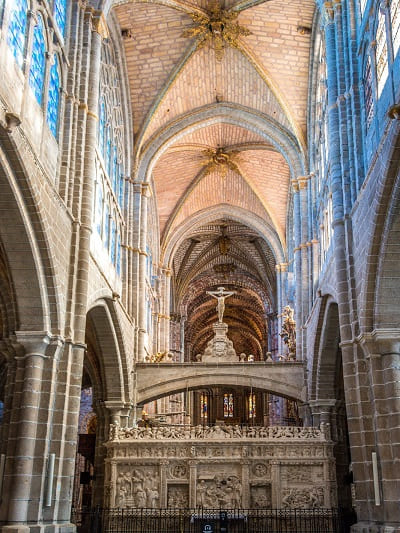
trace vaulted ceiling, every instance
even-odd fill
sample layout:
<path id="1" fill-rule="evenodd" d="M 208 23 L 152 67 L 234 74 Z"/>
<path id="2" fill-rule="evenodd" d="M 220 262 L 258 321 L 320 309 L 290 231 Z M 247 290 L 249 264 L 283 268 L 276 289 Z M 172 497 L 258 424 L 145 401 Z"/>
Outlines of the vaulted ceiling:
<path id="1" fill-rule="evenodd" d="M 237 342 L 251 330 L 256 343 L 265 341 L 265 314 L 271 306 L 276 308 L 275 285 L 275 264 L 286 259 L 287 216 L 289 207 L 290 179 L 305 171 L 306 121 L 311 31 L 315 0 L 207 0 L 116 0 L 113 12 L 120 26 L 124 44 L 132 110 L 136 168 L 152 186 L 158 212 L 161 262 L 173 269 L 176 306 L 183 305 L 193 317 L 192 337 L 203 339 L 199 345 L 204 345 L 204 333 L 215 318 L 213 301 L 205 301 L 205 291 L 220 284 L 241 289 L 232 301 L 231 325 L 237 329 Z M 218 251 L 222 231 L 226 232 L 231 240 L 229 259 Z M 215 266 L 232 262 L 234 272 L 223 272 Z M 240 315 L 240 306 L 248 308 L 247 319 Z"/>

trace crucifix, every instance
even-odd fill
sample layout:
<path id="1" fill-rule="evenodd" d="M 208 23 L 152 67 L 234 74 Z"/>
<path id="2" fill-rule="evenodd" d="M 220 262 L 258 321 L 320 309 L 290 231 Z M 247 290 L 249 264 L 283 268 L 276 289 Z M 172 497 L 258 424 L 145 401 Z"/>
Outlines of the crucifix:
<path id="1" fill-rule="evenodd" d="M 216 308 L 218 316 L 218 323 L 222 323 L 223 316 L 225 308 L 225 304 L 224 302 L 226 298 L 234 294 L 236 294 L 236 291 L 225 291 L 224 287 L 218 287 L 218 291 L 206 291 L 206 293 L 217 299 L 217 306 Z"/>

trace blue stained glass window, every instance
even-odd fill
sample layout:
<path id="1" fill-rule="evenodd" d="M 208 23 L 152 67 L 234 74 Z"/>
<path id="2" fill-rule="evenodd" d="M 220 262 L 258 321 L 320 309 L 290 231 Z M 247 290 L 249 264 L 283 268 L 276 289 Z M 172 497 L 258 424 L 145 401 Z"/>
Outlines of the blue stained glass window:
<path id="1" fill-rule="evenodd" d="M 104 152 L 105 130 L 105 105 L 104 100 L 105 99 L 101 98 L 100 103 L 100 111 L 99 124 L 98 141 L 99 147 L 102 155 L 104 156 Z"/>
<path id="2" fill-rule="evenodd" d="M 41 16 L 39 14 L 37 23 L 35 26 L 33 35 L 33 39 L 31 63 L 29 77 L 29 83 L 34 93 L 39 104 L 42 104 L 44 78 L 46 62 L 46 47 L 45 42 L 43 21 Z"/>
<path id="3" fill-rule="evenodd" d="M 105 205 L 104 224 L 104 230 L 103 243 L 104 241 L 106 247 L 108 248 L 109 242 L 109 229 L 110 225 L 109 214 L 109 208 L 107 204 Z"/>
<path id="4" fill-rule="evenodd" d="M 113 161 L 112 182 L 112 187 L 115 194 L 117 194 L 117 181 L 119 173 L 119 169 L 118 158 L 117 149 L 116 145 L 114 145 L 113 152 Z"/>
<path id="5" fill-rule="evenodd" d="M 116 231 L 116 225 L 114 220 L 112 218 L 111 227 L 111 234 L 110 253 L 111 261 L 114 265 L 115 264 L 116 256 L 116 236 L 117 238 Z"/>
<path id="6" fill-rule="evenodd" d="M 47 122 L 52 134 L 56 137 L 57 133 L 58 121 L 59 108 L 60 94 L 60 79 L 58 59 L 56 54 L 54 54 L 54 60 L 50 70 L 50 74 L 48 94 L 47 113 Z"/>
<path id="7" fill-rule="evenodd" d="M 110 170 L 112 153 L 111 146 L 111 130 L 109 126 L 107 128 L 106 151 L 105 158 L 106 159 L 105 164 L 106 162 L 106 169 L 109 176 L 110 174 Z"/>
<path id="8" fill-rule="evenodd" d="M 57 25 L 62 35 L 64 35 L 65 31 L 66 22 L 67 8 L 67 0 L 54 0 L 54 14 Z"/>
<path id="9" fill-rule="evenodd" d="M 118 233 L 117 240 L 117 249 L 116 266 L 117 274 L 120 275 L 121 267 L 121 241 L 120 236 Z"/>
<path id="10" fill-rule="evenodd" d="M 119 194 L 118 201 L 120 206 L 122 207 L 123 205 L 124 187 L 124 180 L 122 175 L 120 175 L 119 178 Z"/>
<path id="11" fill-rule="evenodd" d="M 23 64 L 25 48 L 27 23 L 27 15 L 28 7 L 27 0 L 14 0 L 10 17 L 7 41 L 10 47 L 18 65 L 22 68 Z"/>
<path id="12" fill-rule="evenodd" d="M 96 205 L 95 215 L 96 223 L 96 228 L 99 235 L 101 236 L 102 228 L 102 220 L 103 200 L 103 196 L 101 187 L 99 183 L 97 183 Z"/>

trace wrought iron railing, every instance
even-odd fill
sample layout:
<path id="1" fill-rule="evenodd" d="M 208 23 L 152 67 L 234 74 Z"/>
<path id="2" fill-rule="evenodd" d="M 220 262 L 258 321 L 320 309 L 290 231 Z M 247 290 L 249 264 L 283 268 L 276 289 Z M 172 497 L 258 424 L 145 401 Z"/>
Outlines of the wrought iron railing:
<path id="1" fill-rule="evenodd" d="M 340 512 L 336 509 L 235 509 L 231 510 L 201 509 L 104 509 L 97 508 L 85 511 L 73 512 L 72 521 L 76 524 L 78 533 L 345 533 L 349 529 L 344 522 Z"/>

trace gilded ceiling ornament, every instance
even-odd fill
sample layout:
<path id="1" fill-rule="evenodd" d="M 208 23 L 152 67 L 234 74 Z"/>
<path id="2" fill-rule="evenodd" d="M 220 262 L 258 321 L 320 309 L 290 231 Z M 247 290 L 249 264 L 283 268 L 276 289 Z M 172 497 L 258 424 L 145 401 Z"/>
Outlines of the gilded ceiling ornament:
<path id="1" fill-rule="evenodd" d="M 249 30 L 237 23 L 238 13 L 223 9 L 218 2 L 213 2 L 209 10 L 207 15 L 194 13 L 190 15 L 195 25 L 183 32 L 183 37 L 196 37 L 198 40 L 198 47 L 200 48 L 208 44 L 215 50 L 216 58 L 219 61 L 223 60 L 224 50 L 227 45 L 238 48 L 238 40 L 240 36 L 247 36 L 251 34 Z"/>
<path id="2" fill-rule="evenodd" d="M 214 149 L 208 149 L 202 152 L 206 160 L 206 174 L 207 174 L 213 171 L 218 171 L 224 179 L 225 178 L 229 169 L 239 174 L 241 174 L 236 164 L 232 159 L 240 152 L 236 151 L 226 152 L 224 148 L 220 148 Z"/>

